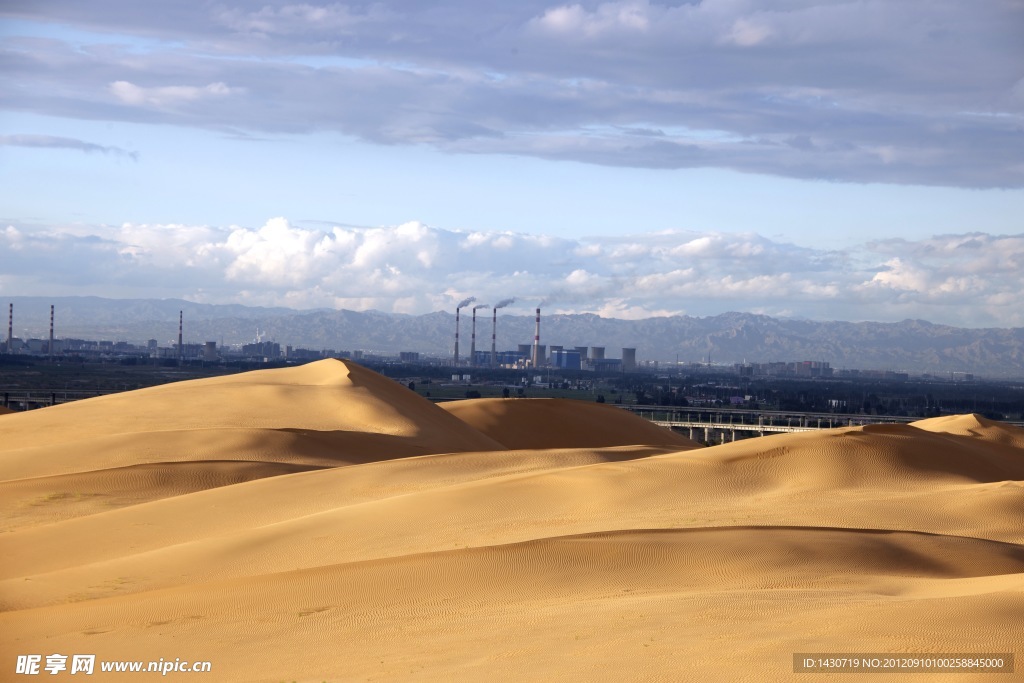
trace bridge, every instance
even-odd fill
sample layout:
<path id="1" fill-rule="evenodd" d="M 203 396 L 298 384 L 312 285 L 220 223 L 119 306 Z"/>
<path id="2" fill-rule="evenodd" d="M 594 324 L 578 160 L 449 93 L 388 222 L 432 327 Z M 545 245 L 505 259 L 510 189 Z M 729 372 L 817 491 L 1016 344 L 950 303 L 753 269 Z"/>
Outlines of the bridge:
<path id="1" fill-rule="evenodd" d="M 7 390 L 0 393 L 0 403 L 3 407 L 18 410 L 28 410 L 65 403 L 112 393 L 120 393 L 115 390 L 68 390 L 46 391 Z"/>
<path id="2" fill-rule="evenodd" d="M 769 434 L 804 432 L 841 427 L 888 423 L 905 424 L 923 418 L 827 413 L 816 413 L 718 408 L 655 406 L 622 406 L 620 407 L 661 426 L 682 431 L 688 431 L 689 438 L 709 444 L 716 442 L 735 441 L 738 433 L 745 433 L 750 436 L 764 436 Z"/>

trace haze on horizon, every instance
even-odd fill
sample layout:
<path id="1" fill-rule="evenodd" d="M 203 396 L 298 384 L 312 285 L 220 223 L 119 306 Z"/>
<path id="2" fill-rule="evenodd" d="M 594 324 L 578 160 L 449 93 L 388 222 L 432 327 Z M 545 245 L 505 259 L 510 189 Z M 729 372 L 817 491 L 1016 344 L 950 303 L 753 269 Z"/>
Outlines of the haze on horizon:
<path id="1" fill-rule="evenodd" d="M 549 312 L 590 312 L 620 318 L 741 311 L 817 319 L 890 321 L 915 318 L 968 327 L 1024 327 L 1024 278 L 1024 2 L 753 0 L 562 2 L 301 2 L 141 4 L 124 0 L 11 0 L 0 7 L 0 295 L 87 295 L 419 313 L 450 309 L 469 296 L 488 304 L 513 296 L 529 307 L 543 301 Z"/>

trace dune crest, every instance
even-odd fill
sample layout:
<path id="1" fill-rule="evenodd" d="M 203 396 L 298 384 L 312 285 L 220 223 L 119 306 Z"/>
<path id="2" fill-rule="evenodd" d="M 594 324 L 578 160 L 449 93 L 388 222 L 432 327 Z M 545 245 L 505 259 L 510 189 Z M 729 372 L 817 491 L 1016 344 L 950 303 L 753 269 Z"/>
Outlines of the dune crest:
<path id="1" fill-rule="evenodd" d="M 350 363 L 326 362 L 172 385 L 14 415 L 0 419 L 0 632 L 0 665 L 9 677 L 18 654 L 87 653 L 103 660 L 205 659 L 213 663 L 212 681 L 321 681 L 638 680 L 791 681 L 794 652 L 1024 653 L 1024 441 L 1021 430 L 973 415 L 762 437 L 707 448 L 611 406 L 558 400 L 474 400 L 435 406 L 392 380 Z M 956 674 L 913 674 L 914 681 L 954 681 Z M 971 680 L 1009 680 L 1004 676 L 971 674 Z M 167 680 L 197 680 L 196 674 L 169 674 Z"/>
<path id="2" fill-rule="evenodd" d="M 162 462 L 225 460 L 257 461 L 309 466 L 331 466 L 442 452 L 501 450 L 502 446 L 401 385 L 358 365 L 330 359 L 290 368 L 262 370 L 233 375 L 182 382 L 64 404 L 5 417 L 0 444 L 0 475 L 5 479 L 33 478 Z"/>

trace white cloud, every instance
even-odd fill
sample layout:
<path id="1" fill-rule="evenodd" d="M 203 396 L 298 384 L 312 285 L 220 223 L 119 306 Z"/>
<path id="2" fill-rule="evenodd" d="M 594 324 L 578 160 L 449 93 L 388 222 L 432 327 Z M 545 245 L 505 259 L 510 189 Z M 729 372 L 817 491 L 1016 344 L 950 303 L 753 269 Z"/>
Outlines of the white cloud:
<path id="1" fill-rule="evenodd" d="M 122 103 L 134 106 L 150 106 L 158 108 L 173 107 L 182 104 L 191 103 L 210 98 L 221 98 L 244 91 L 239 88 L 232 88 L 220 81 L 203 86 L 183 86 L 179 85 L 152 87 L 141 87 L 127 81 L 119 80 L 109 84 L 108 88 L 112 95 Z"/>
<path id="2" fill-rule="evenodd" d="M 1018 297 L 1024 285 L 1024 235 L 967 234 L 938 236 L 920 241 L 894 240 L 872 243 L 842 252 L 824 251 L 776 241 L 753 233 L 667 232 L 575 240 L 508 232 L 450 231 L 415 222 L 372 228 L 341 227 L 313 229 L 276 217 L 258 228 L 128 223 L 118 227 L 93 226 L 41 227 L 9 225 L 0 231 L 0 252 L 19 254 L 4 267 L 3 291 L 58 291 L 113 296 L 194 297 L 212 303 L 368 308 L 413 314 L 448 308 L 470 295 L 485 304 L 516 296 L 525 307 L 541 303 L 556 310 L 634 317 L 679 313 L 709 315 L 729 311 L 789 311 L 808 318 L 858 320 L 920 318 L 957 325 L 1004 326 L 1024 324 Z"/>

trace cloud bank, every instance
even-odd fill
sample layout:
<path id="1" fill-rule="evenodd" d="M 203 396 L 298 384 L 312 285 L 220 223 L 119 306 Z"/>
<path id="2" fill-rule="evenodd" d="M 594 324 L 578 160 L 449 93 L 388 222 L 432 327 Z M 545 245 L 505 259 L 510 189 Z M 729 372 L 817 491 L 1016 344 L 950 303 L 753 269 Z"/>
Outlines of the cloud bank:
<path id="1" fill-rule="evenodd" d="M 979 3 L 962 0 L 787 0 L 768 3 L 752 0 L 655 1 L 623 0 L 573 2 L 473 0 L 340 2 L 173 2 L 154 12 L 134 0 L 9 0 L 1 12 L 8 17 L 75 28 L 74 39 L 12 36 L 0 50 L 3 109 L 62 117 L 184 126 L 253 135 L 330 131 L 379 144 L 427 145 L 446 151 L 479 154 L 513 154 L 614 166 L 657 168 L 712 167 L 798 178 L 987 188 L 1024 186 L 1024 40 L 1024 3 L 1013 0 Z"/>
<path id="2" fill-rule="evenodd" d="M 551 312 L 586 312 L 625 319 L 673 314 L 708 315 L 734 310 L 817 319 L 894 321 L 910 318 L 974 327 L 1024 326 L 1019 300 L 1024 270 L 1024 236 L 977 233 L 937 236 L 917 241 L 897 239 L 869 243 L 844 251 L 827 251 L 773 240 L 755 233 L 703 233 L 676 231 L 583 239 L 504 232 L 450 231 L 411 221 L 397 226 L 308 228 L 276 217 L 258 228 L 136 224 L 52 227 L 6 225 L 0 232 L 0 252 L 9 255 L 0 274 L 0 296 L 30 293 L 56 295 L 89 294 L 117 297 L 180 297 L 202 302 L 341 308 L 409 313 L 450 310 L 469 297 L 489 303 L 515 297 L 518 306 L 542 305 Z"/>

